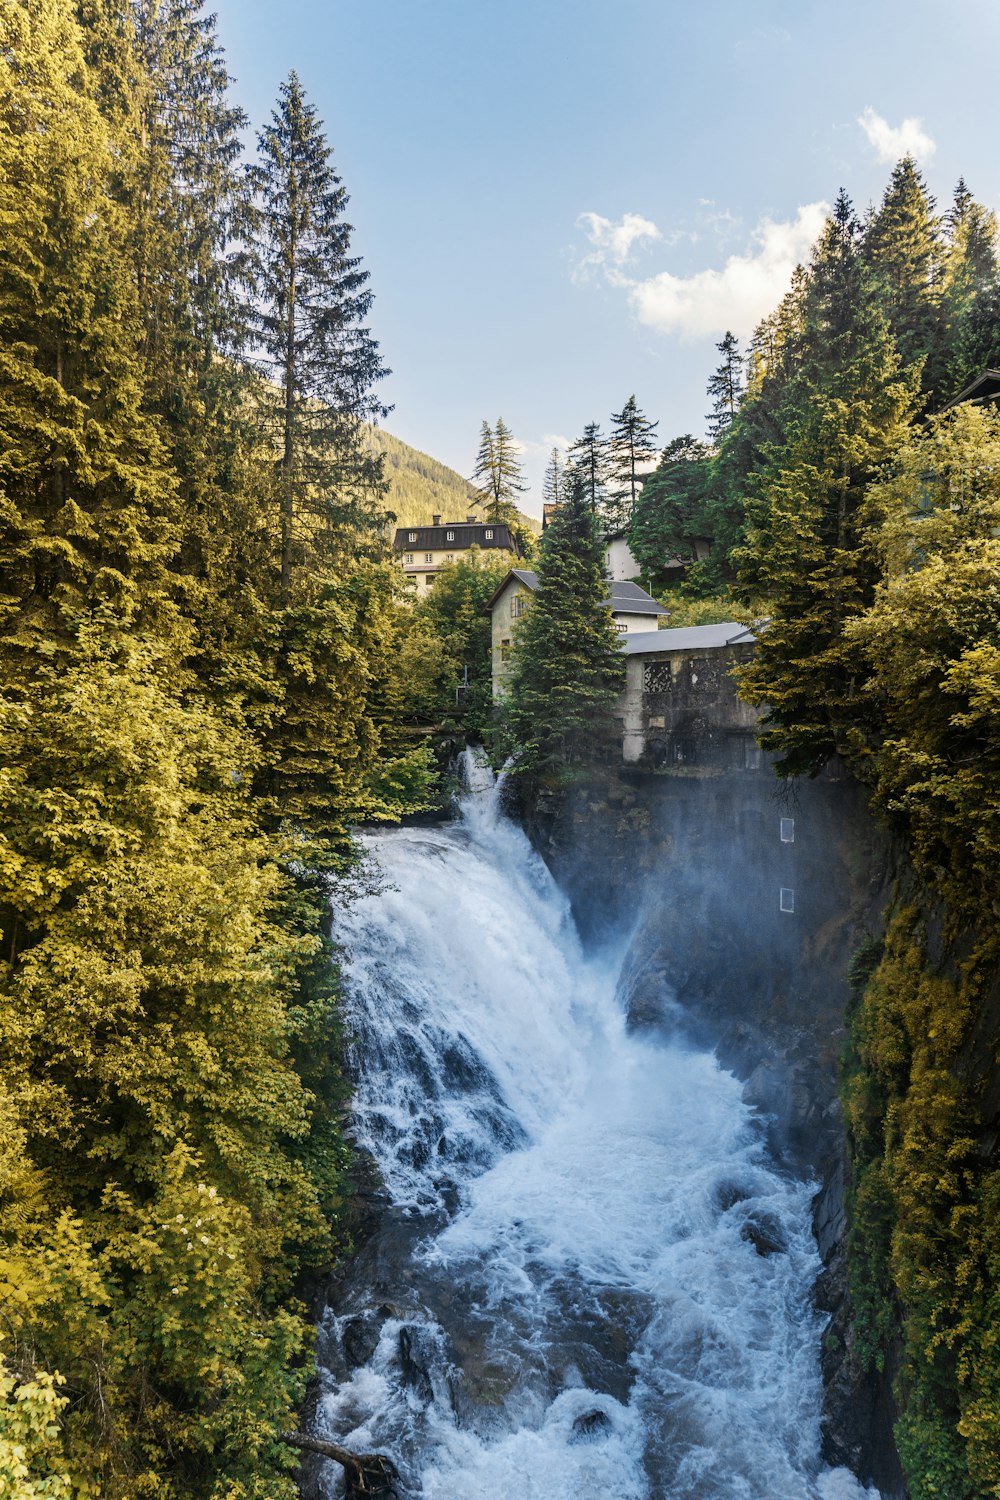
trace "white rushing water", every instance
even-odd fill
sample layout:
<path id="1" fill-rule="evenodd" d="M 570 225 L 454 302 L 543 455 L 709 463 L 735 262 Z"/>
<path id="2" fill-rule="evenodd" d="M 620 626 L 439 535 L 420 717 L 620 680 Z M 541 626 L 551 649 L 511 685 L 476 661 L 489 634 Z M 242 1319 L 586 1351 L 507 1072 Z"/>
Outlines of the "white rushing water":
<path id="1" fill-rule="evenodd" d="M 356 1450 L 389 1452 L 402 1469 L 409 1494 L 435 1500 L 857 1500 L 865 1493 L 848 1472 L 824 1470 L 819 1461 L 819 1320 L 809 1294 L 819 1264 L 810 1227 L 810 1188 L 775 1170 L 737 1080 L 704 1051 L 628 1033 L 616 996 L 617 960 L 583 955 L 564 899 L 521 832 L 499 813 L 491 774 L 472 765 L 472 785 L 454 825 L 395 831 L 370 841 L 383 883 L 337 915 L 349 993 L 357 1143 L 374 1157 L 391 1201 L 382 1230 L 358 1259 L 325 1326 L 320 1355 L 327 1366 L 316 1426 Z"/>

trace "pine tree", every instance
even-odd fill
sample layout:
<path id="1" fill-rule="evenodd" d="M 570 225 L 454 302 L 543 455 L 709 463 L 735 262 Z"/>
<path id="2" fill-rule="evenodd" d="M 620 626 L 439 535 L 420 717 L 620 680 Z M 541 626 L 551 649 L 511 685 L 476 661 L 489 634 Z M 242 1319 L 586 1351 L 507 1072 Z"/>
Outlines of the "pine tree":
<path id="1" fill-rule="evenodd" d="M 605 520 L 609 529 L 615 529 L 627 523 L 634 513 L 645 474 L 658 451 L 655 434 L 658 423 L 649 421 L 638 405 L 633 394 L 628 399 L 621 412 L 612 415 L 612 427 L 609 443 L 609 477 L 604 510 Z"/>
<path id="2" fill-rule="evenodd" d="M 506 524 L 515 532 L 519 531 L 519 515 L 516 498 L 527 491 L 518 448 L 512 432 L 500 416 L 493 427 L 484 419 L 481 429 L 480 441 L 471 482 L 477 490 L 478 503 L 483 505 L 485 519 L 496 524 Z"/>
<path id="3" fill-rule="evenodd" d="M 943 367 L 945 353 L 940 322 L 942 246 L 934 202 L 912 157 L 904 157 L 894 169 L 880 207 L 863 232 L 863 259 L 870 269 L 888 325 L 904 365 L 923 363 L 922 384 L 928 402 L 932 405 L 938 401 L 947 378 Z"/>
<path id="4" fill-rule="evenodd" d="M 511 727 L 520 749 L 519 768 L 547 778 L 563 779 L 610 747 L 618 723 L 612 714 L 624 684 L 625 669 L 619 637 L 605 604 L 604 545 L 599 525 L 579 475 L 574 475 L 557 511 L 542 536 L 536 567 L 540 584 L 516 637 L 509 707 Z"/>
<path id="5" fill-rule="evenodd" d="M 599 424 L 592 422 L 586 425 L 582 435 L 569 447 L 567 469 L 567 482 L 572 484 L 572 475 L 577 475 L 582 482 L 588 503 L 595 513 L 601 514 L 605 505 L 608 458 L 607 443 L 601 433 Z"/>
<path id="6" fill-rule="evenodd" d="M 780 435 L 755 477 L 756 495 L 746 542 L 738 554 L 743 593 L 767 599 L 771 620 L 742 679 L 741 694 L 749 701 L 767 704 L 765 746 L 782 754 L 782 773 L 815 772 L 853 731 L 858 663 L 856 650 L 845 637 L 845 623 L 869 604 L 879 572 L 873 532 L 865 508 L 865 492 L 871 477 L 897 446 L 918 402 L 919 363 L 904 371 L 860 253 L 860 230 L 847 197 L 842 193 L 818 243 L 802 302 L 803 328 L 799 367 L 786 386 L 777 416 Z"/>
<path id="7" fill-rule="evenodd" d="M 713 402 L 712 412 L 707 416 L 708 432 L 712 440 L 718 442 L 730 428 L 737 414 L 744 391 L 744 363 L 739 351 L 738 340 L 731 331 L 715 346 L 722 357 L 720 365 L 708 381 L 707 392 Z"/>
<path id="8" fill-rule="evenodd" d="M 320 122 L 294 71 L 282 86 L 270 123 L 258 134 L 259 160 L 252 174 L 259 215 L 254 264 L 257 286 L 256 337 L 261 363 L 279 393 L 262 392 L 261 415 L 274 432 L 280 452 L 276 473 L 280 530 L 280 601 L 291 604 L 296 567 L 319 542 L 330 547 L 377 529 L 381 519 L 374 504 L 381 492 L 381 466 L 366 437 L 364 424 L 387 414 L 373 390 L 386 371 L 366 322 L 372 298 L 359 258 L 350 256 L 351 225 L 343 218 L 348 196 L 334 167 Z"/>
<path id="9" fill-rule="evenodd" d="M 565 471 L 563 456 L 558 448 L 553 448 L 544 474 L 542 498 L 544 506 L 556 506 L 561 503 L 564 485 Z"/>

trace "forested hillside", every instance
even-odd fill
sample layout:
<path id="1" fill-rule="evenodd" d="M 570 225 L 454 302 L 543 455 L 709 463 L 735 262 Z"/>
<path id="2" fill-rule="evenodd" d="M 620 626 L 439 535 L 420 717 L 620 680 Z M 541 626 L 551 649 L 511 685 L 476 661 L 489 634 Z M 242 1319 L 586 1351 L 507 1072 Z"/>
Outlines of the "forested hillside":
<path id="1" fill-rule="evenodd" d="M 476 500 L 472 484 L 454 471 L 379 428 L 373 435 L 374 446 L 384 455 L 384 474 L 388 483 L 387 506 L 395 515 L 399 524 L 430 524 L 435 513 L 441 515 L 443 520 L 458 520 L 471 513 L 470 505 Z"/>
<path id="2" fill-rule="evenodd" d="M 349 825 L 424 806 L 433 775 L 426 750 L 405 737 L 398 569 L 386 550 L 386 484 L 368 438 L 384 364 L 366 325 L 372 291 L 352 247 L 346 193 L 316 114 L 291 74 L 248 162 L 212 23 L 195 0 L 131 6 L 108 0 L 10 0 L 0 25 L 0 931 L 0 1490 L 11 1495 L 291 1497 L 296 1457 L 276 1436 L 291 1425 L 308 1370 L 310 1333 L 296 1289 L 337 1254 L 347 1152 L 340 1135 L 335 972 L 326 937 L 329 892 L 354 861 Z"/>

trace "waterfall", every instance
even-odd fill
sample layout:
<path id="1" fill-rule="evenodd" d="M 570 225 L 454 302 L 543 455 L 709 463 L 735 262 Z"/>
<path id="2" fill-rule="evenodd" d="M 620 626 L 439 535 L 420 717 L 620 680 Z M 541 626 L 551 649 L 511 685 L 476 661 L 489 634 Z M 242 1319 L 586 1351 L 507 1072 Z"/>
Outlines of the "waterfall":
<path id="1" fill-rule="evenodd" d="M 336 914 L 345 960 L 356 1141 L 377 1165 L 386 1201 L 322 1324 L 317 1428 L 356 1450 L 389 1452 L 402 1470 L 409 1494 L 434 1500 L 847 1500 L 866 1493 L 846 1470 L 824 1470 L 819 1458 L 821 1320 L 810 1303 L 818 1259 L 811 1231 L 809 1184 L 790 1179 L 769 1160 L 760 1123 L 742 1100 L 740 1083 L 709 1055 L 675 1040 L 628 1034 L 615 991 L 621 953 L 584 954 L 565 900 L 520 830 L 501 814 L 491 774 L 470 762 L 458 818 L 447 826 L 408 828 L 370 838 L 379 883 Z"/>

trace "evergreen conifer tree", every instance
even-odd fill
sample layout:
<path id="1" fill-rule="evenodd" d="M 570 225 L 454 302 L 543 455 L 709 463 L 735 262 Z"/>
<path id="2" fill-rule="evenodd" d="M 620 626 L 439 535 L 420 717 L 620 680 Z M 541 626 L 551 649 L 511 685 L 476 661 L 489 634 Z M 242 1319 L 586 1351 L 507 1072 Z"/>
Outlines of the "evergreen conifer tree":
<path id="1" fill-rule="evenodd" d="M 555 506 L 561 503 L 564 485 L 565 467 L 562 455 L 558 448 L 553 448 L 544 475 L 542 496 L 544 505 Z"/>
<path id="2" fill-rule="evenodd" d="M 511 430 L 499 416 L 493 428 L 485 419 L 481 428 L 480 443 L 473 472 L 472 481 L 484 510 L 485 519 L 496 524 L 507 524 L 515 533 L 520 530 L 517 497 L 527 491 L 518 449 Z"/>
<path id="3" fill-rule="evenodd" d="M 578 475 L 582 482 L 587 502 L 595 513 L 602 513 L 605 505 L 608 458 L 608 447 L 597 422 L 587 423 L 581 436 L 569 447 L 567 469 L 572 472 L 567 474 L 567 483 L 572 483 L 572 474 Z"/>
<path id="4" fill-rule="evenodd" d="M 747 538 L 739 554 L 741 584 L 747 596 L 766 598 L 772 618 L 742 679 L 741 692 L 748 701 L 768 704 L 764 745 L 781 753 L 783 773 L 814 772 L 842 745 L 856 710 L 857 650 L 845 639 L 844 624 L 870 603 L 879 569 L 865 506 L 865 492 L 870 479 L 900 441 L 918 402 L 919 363 L 904 371 L 860 252 L 860 230 L 847 197 L 841 193 L 817 246 L 802 304 L 803 328 L 799 367 L 785 388 L 777 417 L 781 435 L 755 476 L 756 492 Z"/>
<path id="5" fill-rule="evenodd" d="M 863 232 L 863 257 L 873 276 L 883 312 L 904 365 L 923 364 L 922 384 L 928 403 L 934 405 L 947 379 L 944 368 L 945 351 L 940 322 L 942 244 L 934 202 L 912 157 L 904 157 L 893 171 L 881 205 Z"/>
<path id="6" fill-rule="evenodd" d="M 945 217 L 946 243 L 942 289 L 942 315 L 947 348 L 947 376 L 944 394 L 954 395 L 985 368 L 994 367 L 1000 357 L 1000 286 L 997 256 L 998 225 L 994 214 L 975 201 L 963 179 L 958 182 L 951 207 Z"/>
<path id="7" fill-rule="evenodd" d="M 738 340 L 732 332 L 727 332 L 724 337 L 716 346 L 722 357 L 720 364 L 708 381 L 707 392 L 713 403 L 713 410 L 706 418 L 709 436 L 717 443 L 730 428 L 737 414 L 744 391 L 743 359 L 739 351 Z"/>
<path id="8" fill-rule="evenodd" d="M 612 427 L 608 446 L 610 461 L 605 507 L 605 520 L 610 530 L 625 525 L 634 513 L 645 475 L 658 451 L 655 435 L 658 422 L 651 422 L 638 407 L 635 396 L 631 394 L 620 413 L 611 415 Z"/>
<path id="9" fill-rule="evenodd" d="M 539 586 L 516 635 L 509 707 L 510 723 L 520 751 L 520 767 L 546 778 L 563 778 L 602 753 L 612 744 L 617 723 L 612 713 L 624 684 L 625 667 L 618 634 L 606 604 L 607 584 L 604 572 L 604 545 L 599 525 L 579 474 L 573 474 L 562 503 L 542 535 L 536 564 Z"/>
<path id="10" fill-rule="evenodd" d="M 294 71 L 282 86 L 270 123 L 260 132 L 258 163 L 251 174 L 259 215 L 253 267 L 257 283 L 256 342 L 263 367 L 279 393 L 262 392 L 261 416 L 274 432 L 280 454 L 276 475 L 280 529 L 280 599 L 283 607 L 291 603 L 296 565 L 318 547 L 328 550 L 358 541 L 359 533 L 376 532 L 382 518 L 375 503 L 381 493 L 381 467 L 363 425 L 386 414 L 373 389 L 387 372 L 366 322 L 372 298 L 359 258 L 350 255 L 351 225 L 343 218 L 348 196 L 335 169 L 320 122 Z"/>
<path id="11" fill-rule="evenodd" d="M 644 486 L 627 529 L 629 546 L 645 578 L 662 584 L 666 568 L 676 568 L 679 561 L 690 564 L 697 560 L 696 538 L 710 538 L 714 532 L 710 509 L 713 475 L 712 450 L 688 434 L 674 439 L 665 447 L 659 464 Z"/>
<path id="12" fill-rule="evenodd" d="M 140 354 L 141 328 L 122 209 L 112 193 L 118 164 L 106 123 L 98 110 L 78 28 L 67 0 L 14 1 L 4 10 L 8 44 L 0 51 L 0 220 L 7 238 L 0 251 L 0 566 L 4 581 L 0 615 L 8 671 L 18 655 L 27 671 L 33 646 L 48 636 L 46 652 L 72 641 L 81 619 L 96 610 L 167 631 L 177 616 L 168 589 L 167 565 L 174 551 L 175 488 L 156 426 L 143 413 L 144 368 Z"/>

